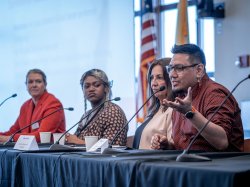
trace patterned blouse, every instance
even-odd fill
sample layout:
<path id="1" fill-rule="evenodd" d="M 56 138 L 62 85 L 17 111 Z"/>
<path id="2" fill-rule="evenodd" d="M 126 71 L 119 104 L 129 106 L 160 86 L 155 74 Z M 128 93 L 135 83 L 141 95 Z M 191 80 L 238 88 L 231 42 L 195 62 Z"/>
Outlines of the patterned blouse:
<path id="1" fill-rule="evenodd" d="M 76 136 L 81 139 L 84 140 L 84 136 L 98 136 L 98 139 L 102 138 L 106 138 L 111 142 L 118 131 L 120 131 L 123 126 L 127 123 L 127 120 L 125 114 L 121 108 L 117 105 L 111 102 L 107 102 L 101 108 L 88 117 L 80 123 L 75 133 Z M 113 144 L 115 145 L 119 145 L 123 146 L 126 145 L 128 128 L 126 127 L 116 139 Z M 87 115 L 92 111 L 90 110 L 86 112 L 83 117 Z"/>

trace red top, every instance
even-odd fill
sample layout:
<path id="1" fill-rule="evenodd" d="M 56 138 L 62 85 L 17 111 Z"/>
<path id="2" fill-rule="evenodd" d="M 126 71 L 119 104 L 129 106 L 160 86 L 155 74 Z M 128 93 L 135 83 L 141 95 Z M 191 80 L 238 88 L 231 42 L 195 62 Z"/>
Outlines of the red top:
<path id="1" fill-rule="evenodd" d="M 32 100 L 32 99 L 27 100 L 21 107 L 19 116 L 16 121 L 11 127 L 9 130 L 3 133 L 0 133 L 0 135 L 5 135 L 9 136 L 13 134 L 20 129 L 30 124 L 59 109 L 63 107 L 60 101 L 53 95 L 45 91 L 45 92 L 39 100 L 36 106 L 34 104 Z M 59 111 L 47 117 L 33 125 L 22 130 L 21 133 L 17 133 L 14 137 L 14 141 L 17 141 L 20 135 L 35 135 L 37 142 L 40 142 L 40 137 L 39 132 L 64 132 L 65 130 L 65 119 L 64 110 L 59 110 Z"/>
<path id="2" fill-rule="evenodd" d="M 244 137 L 241 115 L 240 109 L 237 102 L 233 96 L 230 96 L 221 108 L 210 121 L 220 126 L 225 130 L 228 140 L 229 144 L 228 148 L 223 151 L 243 151 Z M 221 85 L 209 79 L 206 74 L 202 79 L 200 83 L 195 86 L 192 90 L 192 100 L 193 98 L 192 104 L 196 110 L 200 112 L 202 115 L 208 119 L 213 115 L 214 111 L 218 108 L 229 93 L 227 89 Z M 191 121 L 187 119 L 184 115 L 174 110 L 172 118 L 173 122 L 173 134 L 174 144 L 177 149 L 186 149 L 188 145 L 192 139 L 197 134 L 197 130 L 193 126 Z M 200 134 L 197 138 L 191 148 L 191 150 L 218 151 L 211 145 L 210 145 Z"/>

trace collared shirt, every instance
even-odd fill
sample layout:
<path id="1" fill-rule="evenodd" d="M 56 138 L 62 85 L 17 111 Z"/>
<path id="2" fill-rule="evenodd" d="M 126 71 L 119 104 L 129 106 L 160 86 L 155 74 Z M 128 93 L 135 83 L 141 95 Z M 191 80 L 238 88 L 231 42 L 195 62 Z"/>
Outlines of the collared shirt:
<path id="1" fill-rule="evenodd" d="M 231 97 L 226 101 L 222 107 L 215 115 L 212 119 L 211 122 L 222 127 L 225 131 L 228 139 L 229 144 L 228 148 L 223 151 L 243 151 L 244 137 L 242 122 L 241 117 L 241 112 L 237 102 L 233 96 L 229 96 Z M 226 97 L 230 92 L 223 86 L 215 82 L 208 78 L 207 74 L 203 76 L 203 77 L 200 83 L 195 86 L 192 91 L 192 104 L 196 110 L 200 112 L 205 118 L 210 119 L 210 118 L 218 107 L 219 107 Z M 173 125 L 173 136 L 174 142 L 176 149 L 185 149 L 197 133 L 197 131 L 190 120 L 186 119 L 184 115 L 174 110 L 172 119 Z M 211 145 L 200 135 L 193 144 L 191 148 L 192 150 L 219 151 Z"/>

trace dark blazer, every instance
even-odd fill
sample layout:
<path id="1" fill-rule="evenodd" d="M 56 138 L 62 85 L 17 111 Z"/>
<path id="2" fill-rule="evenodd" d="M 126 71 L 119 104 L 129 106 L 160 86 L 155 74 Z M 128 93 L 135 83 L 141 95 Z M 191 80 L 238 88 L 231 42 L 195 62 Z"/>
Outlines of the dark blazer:
<path id="1" fill-rule="evenodd" d="M 134 149 L 139 149 L 139 146 L 142 133 L 145 127 L 153 117 L 155 115 L 150 115 L 152 116 L 148 116 L 146 119 L 136 130 L 134 138 L 133 145 L 132 145 Z"/>

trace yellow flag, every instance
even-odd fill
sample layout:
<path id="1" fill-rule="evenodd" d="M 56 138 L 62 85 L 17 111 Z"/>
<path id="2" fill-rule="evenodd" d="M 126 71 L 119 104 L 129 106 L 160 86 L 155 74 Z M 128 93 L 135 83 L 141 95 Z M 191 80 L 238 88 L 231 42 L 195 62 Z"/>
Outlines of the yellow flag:
<path id="1" fill-rule="evenodd" d="M 189 39 L 188 24 L 188 16 L 187 7 L 188 5 L 187 0 L 179 0 L 178 7 L 177 28 L 176 26 L 176 39 L 175 43 L 178 45 L 186 44 L 189 43 Z"/>

